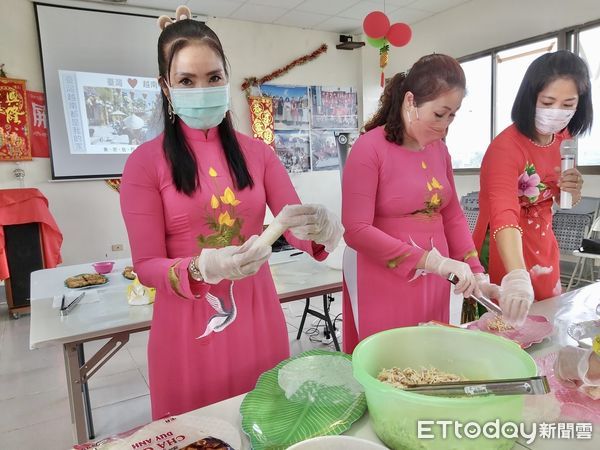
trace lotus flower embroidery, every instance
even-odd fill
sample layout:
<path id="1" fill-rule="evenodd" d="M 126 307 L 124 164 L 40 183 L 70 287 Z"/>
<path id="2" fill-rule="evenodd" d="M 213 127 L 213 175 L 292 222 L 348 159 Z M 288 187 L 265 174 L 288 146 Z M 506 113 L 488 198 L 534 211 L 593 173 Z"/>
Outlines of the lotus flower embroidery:
<path id="1" fill-rule="evenodd" d="M 206 224 L 213 233 L 206 235 L 201 234 L 197 236 L 197 242 L 200 248 L 219 248 L 231 245 L 236 239 L 240 244 L 245 242 L 245 238 L 241 233 L 243 222 L 241 218 L 236 215 L 235 207 L 239 205 L 241 201 L 237 199 L 234 191 L 227 185 L 220 195 L 221 189 L 218 185 L 217 178 L 219 173 L 211 166 L 208 171 L 209 179 L 213 185 L 213 193 L 210 199 L 210 208 L 206 218 Z"/>

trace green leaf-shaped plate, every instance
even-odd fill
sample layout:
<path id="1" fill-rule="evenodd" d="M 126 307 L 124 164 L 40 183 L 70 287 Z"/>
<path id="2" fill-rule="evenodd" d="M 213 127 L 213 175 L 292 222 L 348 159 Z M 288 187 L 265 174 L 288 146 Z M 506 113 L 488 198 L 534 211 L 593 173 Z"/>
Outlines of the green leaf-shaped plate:
<path id="1" fill-rule="evenodd" d="M 333 352 L 322 350 L 312 350 L 283 361 L 275 367 L 261 375 L 254 390 L 247 394 L 240 407 L 242 418 L 242 428 L 249 437 L 253 449 L 258 450 L 268 449 L 273 450 L 285 449 L 297 442 L 318 436 L 341 434 L 363 415 L 366 409 L 366 400 L 362 387 L 352 376 L 351 356 L 340 352 Z"/>

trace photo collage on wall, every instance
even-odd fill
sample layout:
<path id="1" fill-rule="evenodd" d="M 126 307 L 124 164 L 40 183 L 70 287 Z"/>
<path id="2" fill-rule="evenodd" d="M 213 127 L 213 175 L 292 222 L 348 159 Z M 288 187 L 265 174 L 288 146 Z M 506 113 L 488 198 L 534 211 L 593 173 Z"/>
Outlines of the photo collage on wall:
<path id="1" fill-rule="evenodd" d="M 352 145 L 358 136 L 357 94 L 355 89 L 335 87 L 270 85 L 261 85 L 262 94 L 273 98 L 273 110 L 275 134 L 275 150 L 289 173 L 296 173 L 313 171 L 336 170 L 340 168 L 337 140 Z"/>

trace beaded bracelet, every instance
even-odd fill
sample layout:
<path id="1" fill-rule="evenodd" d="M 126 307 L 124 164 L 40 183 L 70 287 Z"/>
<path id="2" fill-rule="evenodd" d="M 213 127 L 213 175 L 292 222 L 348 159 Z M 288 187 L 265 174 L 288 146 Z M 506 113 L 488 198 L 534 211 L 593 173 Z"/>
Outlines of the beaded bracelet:
<path id="1" fill-rule="evenodd" d="M 198 257 L 192 257 L 190 261 L 188 268 L 190 275 L 195 281 L 203 281 L 202 273 L 201 272 L 198 266 L 198 262 L 197 261 Z"/>

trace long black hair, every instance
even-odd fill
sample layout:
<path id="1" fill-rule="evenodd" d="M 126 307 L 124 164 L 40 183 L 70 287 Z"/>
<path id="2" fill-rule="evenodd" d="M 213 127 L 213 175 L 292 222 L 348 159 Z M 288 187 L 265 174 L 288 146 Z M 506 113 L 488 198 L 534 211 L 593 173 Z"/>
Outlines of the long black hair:
<path id="1" fill-rule="evenodd" d="M 364 127 L 368 131 L 381 125 L 385 125 L 386 140 L 400 145 L 403 144 L 405 127 L 403 114 L 401 110 L 405 95 L 409 91 L 413 93 L 417 105 L 433 100 L 441 94 L 456 88 L 466 90 L 466 81 L 463 69 L 455 59 L 449 56 L 441 54 L 432 54 L 421 57 L 412 67 L 408 73 L 397 73 L 386 85 L 379 101 L 379 106 L 377 111 Z"/>
<path id="2" fill-rule="evenodd" d="M 158 40 L 158 57 L 159 73 L 163 83 L 167 83 L 173 58 L 178 51 L 191 44 L 199 42 L 211 48 L 221 58 L 227 79 L 229 77 L 228 66 L 221 42 L 213 30 L 203 23 L 192 19 L 176 20 L 176 22 L 164 28 Z M 164 126 L 163 150 L 171 168 L 172 178 L 178 192 L 182 192 L 190 196 L 200 187 L 198 173 L 198 163 L 186 140 L 178 123 L 180 119 L 175 114 L 173 123 L 169 116 L 169 99 L 161 89 Z M 237 189 L 243 189 L 254 185 L 232 123 L 230 112 L 228 110 L 223 120 L 218 126 L 218 133 L 224 150 L 230 173 Z"/>
<path id="3" fill-rule="evenodd" d="M 552 53 L 547 53 L 534 60 L 528 68 L 521 83 L 511 111 L 511 118 L 518 130 L 524 135 L 534 140 L 536 136 L 535 121 L 536 107 L 538 95 L 547 85 L 556 80 L 563 78 L 573 80 L 577 88 L 579 97 L 576 111 L 567 127 L 571 136 L 575 137 L 591 129 L 593 118 L 593 114 L 590 75 L 586 63 L 578 56 L 568 50 L 560 50 Z"/>

